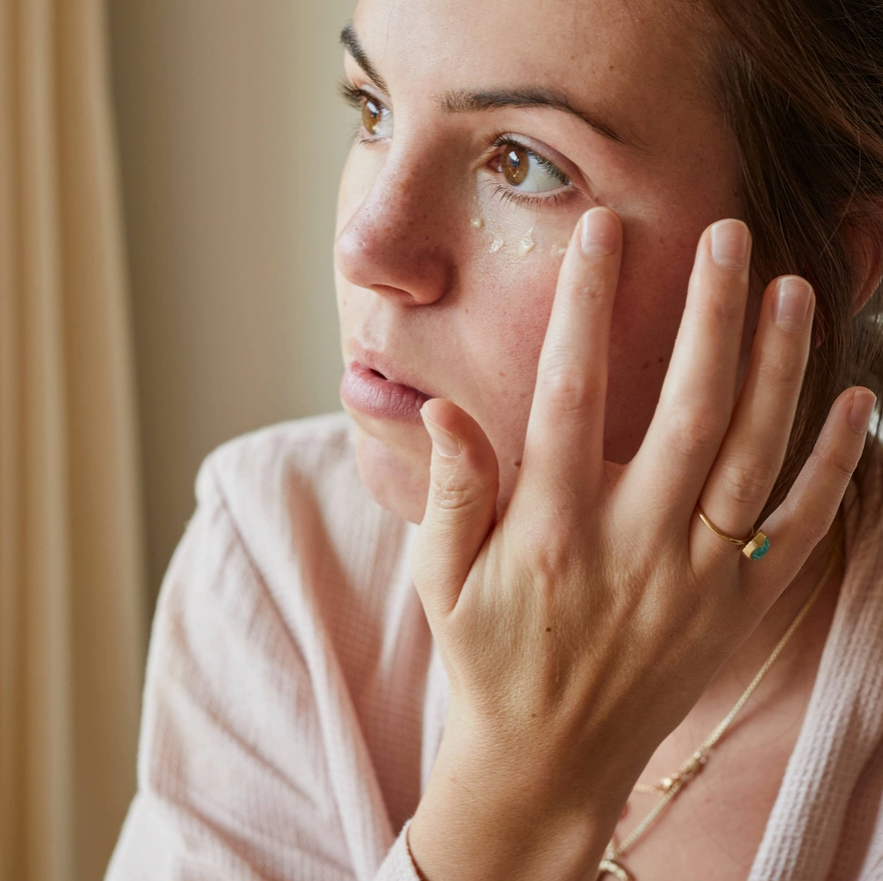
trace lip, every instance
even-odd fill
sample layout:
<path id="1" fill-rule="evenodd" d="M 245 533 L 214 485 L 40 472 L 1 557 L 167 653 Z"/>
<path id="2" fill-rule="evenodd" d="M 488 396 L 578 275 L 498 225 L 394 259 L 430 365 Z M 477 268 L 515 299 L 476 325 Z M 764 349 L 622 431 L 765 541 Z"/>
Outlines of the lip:
<path id="1" fill-rule="evenodd" d="M 355 355 L 347 366 L 340 387 L 341 402 L 352 408 L 375 418 L 421 424 L 420 407 L 434 395 L 410 385 L 408 380 L 417 381 L 408 377 L 385 355 L 368 350 L 352 340 L 349 348 Z"/>
<path id="2" fill-rule="evenodd" d="M 395 360 L 385 353 L 369 349 L 352 337 L 349 342 L 349 348 L 354 360 L 359 362 L 366 367 L 379 373 L 389 382 L 407 387 L 415 390 L 429 398 L 441 396 L 434 390 L 426 386 L 422 378 L 401 367 Z"/>

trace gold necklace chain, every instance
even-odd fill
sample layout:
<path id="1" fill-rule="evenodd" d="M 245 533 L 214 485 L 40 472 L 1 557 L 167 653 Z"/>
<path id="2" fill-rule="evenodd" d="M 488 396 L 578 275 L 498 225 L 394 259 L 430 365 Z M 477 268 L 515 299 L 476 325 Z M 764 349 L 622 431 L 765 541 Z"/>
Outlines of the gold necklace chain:
<path id="1" fill-rule="evenodd" d="M 620 881 L 633 881 L 632 877 L 618 860 L 648 828 L 659 815 L 684 788 L 688 783 L 696 777 L 708 761 L 710 751 L 722 736 L 777 658 L 821 591 L 838 558 L 835 552 L 830 558 L 824 571 L 793 621 L 763 666 L 729 713 L 708 737 L 680 767 L 675 773 L 651 785 L 637 784 L 632 791 L 649 792 L 662 795 L 661 800 L 617 847 L 611 839 L 604 857 L 599 866 L 598 879 L 608 872 Z"/>

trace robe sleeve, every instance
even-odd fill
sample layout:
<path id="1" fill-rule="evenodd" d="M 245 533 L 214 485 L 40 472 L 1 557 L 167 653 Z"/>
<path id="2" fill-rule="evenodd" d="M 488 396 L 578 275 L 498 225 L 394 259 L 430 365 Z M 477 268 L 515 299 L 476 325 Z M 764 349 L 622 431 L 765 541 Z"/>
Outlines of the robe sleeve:
<path id="1" fill-rule="evenodd" d="M 173 556 L 162 585 L 150 641 L 138 755 L 138 786 L 106 875 L 106 881 L 332 881 L 352 881 L 358 877 L 346 846 L 340 814 L 344 809 L 333 794 L 313 687 L 302 652 L 235 528 L 208 458 L 197 477 L 197 507 Z M 408 820 L 373 877 L 373 881 L 420 881 L 407 846 Z"/>

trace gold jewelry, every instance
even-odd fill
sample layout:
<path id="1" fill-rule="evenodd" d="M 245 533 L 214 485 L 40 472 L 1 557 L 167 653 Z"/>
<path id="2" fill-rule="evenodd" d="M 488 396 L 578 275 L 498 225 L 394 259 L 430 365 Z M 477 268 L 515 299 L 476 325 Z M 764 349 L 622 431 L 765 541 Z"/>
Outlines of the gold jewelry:
<path id="1" fill-rule="evenodd" d="M 711 750 L 719 740 L 784 648 L 790 638 L 805 616 L 833 569 L 837 556 L 836 552 L 830 558 L 824 571 L 793 621 L 763 666 L 732 709 L 711 734 L 681 766 L 675 773 L 651 785 L 637 784 L 632 791 L 651 792 L 661 795 L 662 799 L 617 847 L 612 839 L 600 864 L 597 878 L 601 878 L 606 872 L 612 875 L 619 881 L 635 881 L 619 862 L 620 858 L 646 830 L 671 801 L 697 776 L 706 764 Z"/>
<path id="2" fill-rule="evenodd" d="M 769 537 L 761 531 L 752 531 L 748 538 L 742 539 L 727 535 L 713 524 L 697 504 L 696 510 L 703 522 L 716 534 L 729 542 L 742 546 L 742 553 L 750 559 L 755 560 L 759 559 L 765 555 L 769 549 L 770 545 Z"/>

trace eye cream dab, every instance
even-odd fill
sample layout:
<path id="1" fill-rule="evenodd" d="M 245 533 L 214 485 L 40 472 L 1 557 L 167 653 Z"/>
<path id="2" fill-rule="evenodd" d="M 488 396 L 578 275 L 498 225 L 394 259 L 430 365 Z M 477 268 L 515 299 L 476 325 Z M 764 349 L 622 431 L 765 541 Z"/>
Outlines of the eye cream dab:
<path id="1" fill-rule="evenodd" d="M 535 248 L 535 243 L 532 237 L 533 232 L 533 228 L 531 228 L 519 243 L 518 253 L 520 257 L 525 257 Z"/>
<path id="2" fill-rule="evenodd" d="M 504 240 L 501 236 L 497 235 L 494 239 L 490 247 L 490 253 L 497 253 L 503 248 L 504 244 Z"/>
<path id="3" fill-rule="evenodd" d="M 477 229 L 481 229 L 484 225 L 484 221 L 482 217 L 478 216 L 471 219 L 470 224 L 473 228 Z"/>

